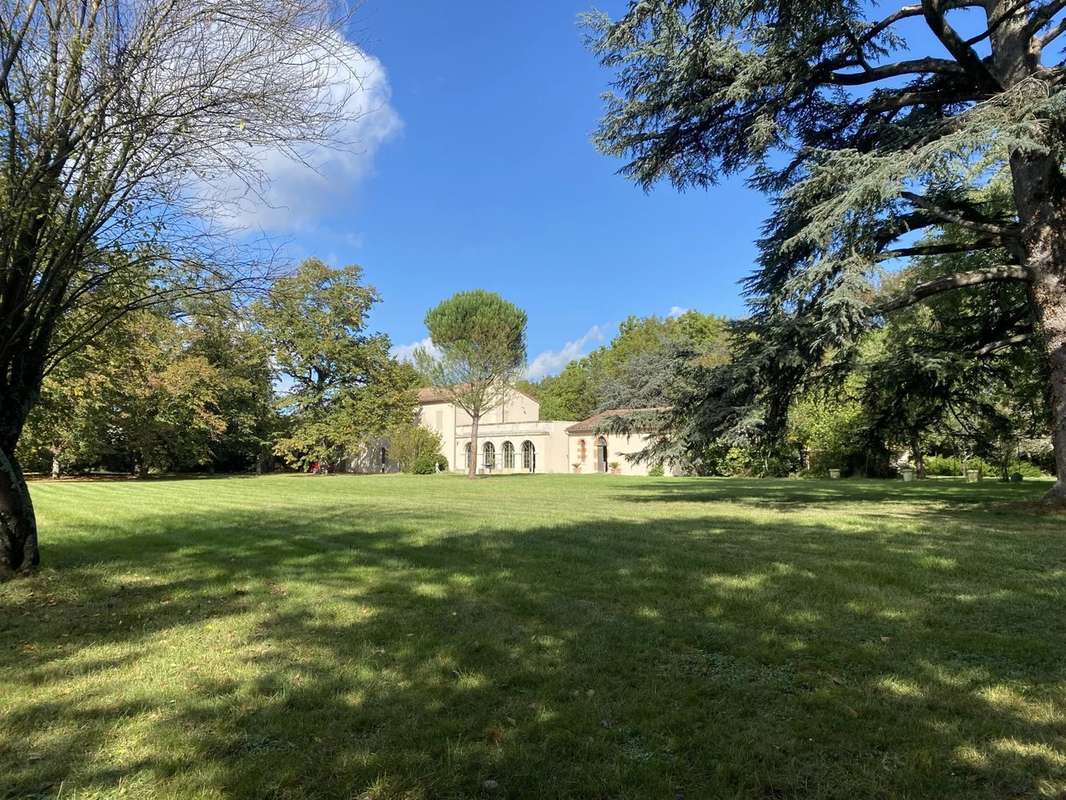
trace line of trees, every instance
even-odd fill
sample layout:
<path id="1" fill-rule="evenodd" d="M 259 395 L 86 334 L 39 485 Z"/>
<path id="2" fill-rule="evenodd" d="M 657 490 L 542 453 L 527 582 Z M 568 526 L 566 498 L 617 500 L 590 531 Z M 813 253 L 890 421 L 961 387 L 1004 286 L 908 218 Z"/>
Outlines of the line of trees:
<path id="1" fill-rule="evenodd" d="M 124 0 L 16 0 L 4 3 L 0 15 L 0 578 L 39 563 L 36 519 L 17 453 L 27 420 L 42 394 L 44 379 L 130 314 L 159 307 L 170 308 L 186 299 L 262 287 L 271 270 L 269 253 L 240 247 L 224 230 L 227 203 L 240 200 L 220 194 L 215 186 L 236 184 L 253 196 L 264 187 L 264 153 L 273 152 L 306 161 L 309 147 L 344 146 L 341 134 L 360 112 L 349 100 L 358 85 L 359 53 L 343 40 L 344 19 L 330 0 L 184 0 L 179 3 L 129 3 Z M 196 391 L 216 391 L 205 372 Z"/>
<path id="2" fill-rule="evenodd" d="M 358 266 L 334 269 L 312 258 L 276 281 L 262 299 L 242 306 L 233 295 L 218 293 L 129 313 L 53 371 L 42 383 L 41 396 L 28 418 L 17 450 L 21 462 L 32 471 L 48 471 L 55 477 L 71 472 L 98 470 L 130 472 L 143 476 L 153 471 L 259 471 L 277 457 L 291 469 L 339 469 L 391 429 L 413 425 L 418 377 L 413 368 L 390 357 L 390 339 L 367 331 L 367 314 L 379 298 L 374 288 L 364 284 Z"/>
<path id="3" fill-rule="evenodd" d="M 665 461 L 696 475 L 782 476 L 796 473 L 824 475 L 832 468 L 850 474 L 881 477 L 895 474 L 895 463 L 903 459 L 924 476 L 928 457 L 940 474 L 950 465 L 955 475 L 968 463 L 1004 477 L 1015 472 L 1031 475 L 1055 471 L 1036 346 L 1014 348 L 984 359 L 972 359 L 951 340 L 959 329 L 977 323 L 984 301 L 979 297 L 953 293 L 898 312 L 887 325 L 865 334 L 839 383 L 812 386 L 792 397 L 779 439 L 769 441 L 708 435 L 690 405 L 711 384 L 734 376 L 747 343 L 736 336 L 737 322 L 693 311 L 674 318 L 628 318 L 611 343 L 568 365 L 561 374 L 521 386 L 540 401 L 543 419 L 582 419 L 604 409 L 666 409 L 666 426 L 641 456 L 654 465 Z M 910 285 L 944 269 L 935 261 L 958 255 L 923 258 L 895 277 L 900 285 Z M 604 425 L 622 434 L 649 423 L 648 413 L 611 416 Z"/>

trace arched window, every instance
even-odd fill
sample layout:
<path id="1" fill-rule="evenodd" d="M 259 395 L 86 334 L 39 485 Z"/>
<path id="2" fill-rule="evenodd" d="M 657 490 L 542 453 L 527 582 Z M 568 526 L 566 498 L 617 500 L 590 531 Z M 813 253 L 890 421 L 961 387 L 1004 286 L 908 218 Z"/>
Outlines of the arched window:
<path id="1" fill-rule="evenodd" d="M 379 453 L 380 467 L 380 471 L 383 473 L 387 471 L 388 465 L 388 451 L 386 447 L 382 446 Z"/>
<path id="2" fill-rule="evenodd" d="M 536 466 L 536 455 L 535 448 L 532 442 L 527 440 L 522 444 L 522 468 L 530 472 L 535 472 Z"/>
<path id="3" fill-rule="evenodd" d="M 471 462 L 471 443 L 467 442 L 465 446 L 465 460 L 464 464 L 465 468 L 469 469 Z"/>
<path id="4" fill-rule="evenodd" d="M 596 441 L 596 446 L 597 470 L 606 473 L 608 470 L 608 452 L 607 441 L 604 436 L 599 436 Z"/>
<path id="5" fill-rule="evenodd" d="M 515 465 L 515 450 L 513 444 L 509 441 L 505 441 L 502 447 L 503 451 L 503 465 L 504 469 L 514 469 Z"/>
<path id="6" fill-rule="evenodd" d="M 495 469 L 495 446 L 490 442 L 485 442 L 483 448 L 483 465 L 485 470 L 490 471 Z"/>

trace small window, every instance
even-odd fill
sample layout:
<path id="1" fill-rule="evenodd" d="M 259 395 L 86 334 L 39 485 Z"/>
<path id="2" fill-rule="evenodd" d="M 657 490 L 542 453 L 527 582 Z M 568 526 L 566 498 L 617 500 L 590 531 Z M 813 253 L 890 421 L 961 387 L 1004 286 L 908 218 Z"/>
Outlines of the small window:
<path id="1" fill-rule="evenodd" d="M 509 440 L 503 444 L 503 465 L 504 469 L 514 469 L 515 465 L 515 449 L 513 445 Z"/>
<path id="2" fill-rule="evenodd" d="M 522 444 L 522 468 L 530 472 L 535 472 L 536 466 L 536 455 L 535 448 L 532 442 L 527 440 Z"/>
<path id="3" fill-rule="evenodd" d="M 486 471 L 490 471 L 495 469 L 495 446 L 490 442 L 486 442 L 483 447 L 484 462 L 483 466 Z"/>

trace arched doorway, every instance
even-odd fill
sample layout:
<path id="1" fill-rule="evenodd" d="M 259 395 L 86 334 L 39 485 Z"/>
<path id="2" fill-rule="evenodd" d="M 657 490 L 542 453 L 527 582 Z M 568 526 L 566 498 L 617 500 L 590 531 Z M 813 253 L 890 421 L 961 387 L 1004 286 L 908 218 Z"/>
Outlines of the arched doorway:
<path id="1" fill-rule="evenodd" d="M 596 441 L 596 461 L 597 471 L 604 473 L 608 472 L 608 452 L 607 441 L 604 436 L 599 436 Z"/>
<path id="2" fill-rule="evenodd" d="M 493 471 L 495 468 L 495 448 L 492 442 L 485 442 L 483 448 L 483 467 L 485 471 Z"/>
<path id="3" fill-rule="evenodd" d="M 503 469 L 512 470 L 515 468 L 515 449 L 511 441 L 504 442 L 502 447 L 503 453 Z"/>
<path id="4" fill-rule="evenodd" d="M 536 452 L 535 447 L 532 442 L 527 440 L 522 445 L 522 468 L 533 474 L 536 470 Z"/>
<path id="5" fill-rule="evenodd" d="M 388 471 L 388 451 L 385 446 L 381 446 L 379 452 L 380 470 L 383 474 Z"/>

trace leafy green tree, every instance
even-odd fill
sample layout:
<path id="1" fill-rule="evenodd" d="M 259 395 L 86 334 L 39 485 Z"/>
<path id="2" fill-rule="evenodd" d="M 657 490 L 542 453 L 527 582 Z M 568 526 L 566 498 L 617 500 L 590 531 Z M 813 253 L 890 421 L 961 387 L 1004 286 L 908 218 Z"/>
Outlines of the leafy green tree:
<path id="1" fill-rule="evenodd" d="M 222 13 L 216 0 L 184 0 L 174 3 L 103 0 L 73 5 L 65 0 L 5 1 L 0 12 L 0 219 L 0 579 L 40 563 L 35 516 L 16 452 L 27 417 L 39 398 L 44 378 L 67 356 L 92 341 L 125 313 L 213 290 L 259 284 L 264 262 L 249 252 L 223 259 L 221 254 L 234 251 L 207 233 L 227 198 L 214 189 L 223 177 L 257 188 L 265 183 L 262 153 L 277 151 L 299 159 L 305 145 L 333 141 L 345 122 L 362 113 L 347 87 L 359 54 L 341 46 L 342 14 L 321 0 L 231 0 Z"/>
<path id="2" fill-rule="evenodd" d="M 708 366 L 726 363 L 729 359 L 728 319 L 690 310 L 676 317 L 629 317 L 620 324 L 618 333 L 609 344 L 567 365 L 559 375 L 543 379 L 537 386 L 543 419 L 584 419 L 606 407 L 662 405 L 665 385 L 674 369 L 673 359 L 681 354 Z"/>
<path id="3" fill-rule="evenodd" d="M 252 313 L 272 351 L 277 371 L 287 389 L 278 403 L 288 429 L 275 445 L 275 452 L 293 466 L 307 468 L 315 462 L 335 469 L 395 424 L 412 418 L 415 409 L 417 377 L 413 368 L 390 357 L 388 336 L 366 332 L 367 316 L 379 297 L 375 289 L 362 283 L 362 269 L 354 265 L 335 270 L 316 259 L 308 259 L 291 275 L 277 279 L 264 301 L 257 304 Z"/>
<path id="4" fill-rule="evenodd" d="M 186 354 L 203 356 L 223 377 L 225 385 L 217 403 L 217 412 L 225 422 L 225 430 L 213 447 L 210 468 L 226 472 L 250 470 L 260 471 L 268 459 L 279 432 L 279 422 L 275 402 L 271 348 L 261 331 L 250 325 L 247 313 L 239 309 L 235 299 L 222 294 L 184 300 L 180 305 Z"/>
<path id="5" fill-rule="evenodd" d="M 126 314 L 88 345 L 62 361 L 43 383 L 41 398 L 28 418 L 19 451 L 25 463 L 49 462 L 54 477 L 72 467 L 130 467 L 140 471 L 186 469 L 246 469 L 255 465 L 275 424 L 270 353 L 221 294 L 211 300 L 185 301 L 167 313 L 160 308 Z"/>
<path id="6" fill-rule="evenodd" d="M 416 472 L 419 465 L 427 463 L 435 464 L 443 443 L 440 434 L 413 422 L 406 422 L 395 426 L 388 432 L 389 450 L 390 458 L 397 463 L 402 471 L 408 473 Z"/>
<path id="7" fill-rule="evenodd" d="M 856 397 L 841 393 L 830 396 L 813 393 L 800 398 L 790 409 L 788 439 L 807 452 L 810 472 L 824 476 L 831 469 L 840 469 L 848 473 L 857 472 L 867 474 L 879 472 L 868 463 L 870 452 L 863 434 L 863 407 Z"/>
<path id="8" fill-rule="evenodd" d="M 482 415 L 500 404 L 519 378 L 525 365 L 527 316 L 524 312 L 495 293 L 481 290 L 456 293 L 428 312 L 424 321 L 437 354 L 433 355 L 424 350 L 417 354 L 418 366 L 434 385 L 444 390 L 455 405 L 471 417 L 471 456 L 468 467 L 468 478 L 476 477 L 478 446 L 478 428 Z"/>
<path id="9" fill-rule="evenodd" d="M 594 369 L 591 357 L 585 357 L 571 362 L 557 375 L 544 378 L 537 384 L 535 390 L 541 404 L 540 413 L 542 419 L 551 420 L 583 420 L 595 413 L 600 403 L 600 391 L 594 375 Z"/>
<path id="10" fill-rule="evenodd" d="M 623 171 L 644 187 L 665 179 L 679 186 L 708 186 L 724 175 L 744 173 L 754 187 L 773 196 L 776 208 L 762 241 L 758 271 L 747 281 L 752 316 L 737 327 L 736 366 L 707 375 L 701 393 L 714 399 L 678 409 L 675 425 L 704 430 L 707 438 L 774 439 L 783 431 L 791 398 L 819 380 L 840 379 L 864 334 L 900 310 L 952 292 L 995 292 L 1003 283 L 1022 286 L 1009 308 L 996 309 L 970 334 L 967 352 L 975 359 L 987 348 L 1014 347 L 1033 338 L 1041 351 L 1059 476 L 1048 500 L 1066 501 L 1066 179 L 1062 167 L 1066 146 L 1065 63 L 1052 45 L 1066 29 L 1061 0 L 955 2 L 928 0 L 881 13 L 875 5 L 833 0 L 812 3 L 778 0 L 640 0 L 613 23 L 602 14 L 590 17 L 592 47 L 615 78 L 597 140 L 603 152 L 627 159 Z M 941 275 L 892 294 L 880 277 L 901 259 L 944 252 L 988 254 L 989 266 Z M 935 43 L 921 53 L 905 31 L 912 24 L 924 24 Z M 914 244 L 913 233 L 950 228 L 951 242 Z M 962 19 L 976 34 L 964 37 L 955 26 Z M 696 413 L 703 418 L 694 426 L 679 417 Z"/>
<path id="11" fill-rule="evenodd" d="M 143 312 L 129 318 L 129 326 L 133 336 L 131 348 L 113 353 L 106 368 L 108 378 L 104 397 L 111 419 L 109 424 L 111 449 L 130 455 L 134 473 L 143 478 L 148 472 L 187 469 L 208 464 L 213 458 L 212 446 L 221 439 L 226 429 L 226 421 L 219 412 L 220 401 L 227 387 L 227 381 L 221 370 L 202 355 L 188 353 L 182 328 L 163 314 Z"/>
<path id="12" fill-rule="evenodd" d="M 110 383 L 109 376 L 101 372 L 101 365 L 107 363 L 107 355 L 126 343 L 118 341 L 119 326 L 114 326 L 105 335 L 62 362 L 43 382 L 39 399 L 27 419 L 17 450 L 20 462 L 32 470 L 49 471 L 53 479 L 61 477 L 73 464 L 97 464 L 108 451 L 109 426 L 111 419 L 105 399 Z"/>

